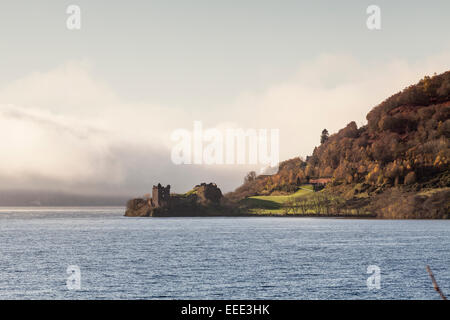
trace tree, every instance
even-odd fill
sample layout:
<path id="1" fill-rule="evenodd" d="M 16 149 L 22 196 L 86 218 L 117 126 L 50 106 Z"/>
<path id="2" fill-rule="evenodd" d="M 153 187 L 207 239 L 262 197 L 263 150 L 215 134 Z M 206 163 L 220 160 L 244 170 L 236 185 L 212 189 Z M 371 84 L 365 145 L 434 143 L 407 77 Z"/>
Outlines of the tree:
<path id="1" fill-rule="evenodd" d="M 410 171 L 412 172 L 409 172 L 406 176 L 404 180 L 405 185 L 410 185 L 415 183 L 416 181 L 416 175 L 414 171 Z"/>
<path id="2" fill-rule="evenodd" d="M 246 176 L 244 180 L 244 183 L 246 183 L 254 181 L 256 178 L 256 172 L 254 171 L 250 171 L 252 172 L 249 172 Z"/>
<path id="3" fill-rule="evenodd" d="M 321 144 L 322 144 L 327 141 L 329 137 L 329 133 L 327 129 L 325 129 L 322 131 L 321 138 Z"/>
<path id="4" fill-rule="evenodd" d="M 441 85 L 438 89 L 437 92 L 438 95 L 444 97 L 450 95 L 450 78 L 447 78 Z"/>

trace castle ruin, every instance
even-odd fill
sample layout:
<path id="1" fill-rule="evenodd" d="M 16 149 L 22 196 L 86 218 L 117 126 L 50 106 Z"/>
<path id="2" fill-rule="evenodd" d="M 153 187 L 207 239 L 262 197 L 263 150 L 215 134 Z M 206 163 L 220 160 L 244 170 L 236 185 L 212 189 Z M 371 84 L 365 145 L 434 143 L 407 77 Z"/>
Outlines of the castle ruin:
<path id="1" fill-rule="evenodd" d="M 160 183 L 156 186 L 153 186 L 152 191 L 152 196 L 151 200 L 153 208 L 154 207 L 161 207 L 165 206 L 169 203 L 170 197 L 170 184 L 165 187 L 163 187 Z"/>
<path id="2" fill-rule="evenodd" d="M 170 194 L 170 184 L 165 187 L 160 184 L 154 185 L 152 189 L 152 194 L 147 194 L 142 198 L 136 198 L 128 201 L 125 216 L 136 217 L 158 217 L 181 216 L 205 216 L 223 214 L 224 207 L 221 206 L 221 201 L 223 197 L 221 190 L 213 183 L 201 183 L 185 194 Z"/>

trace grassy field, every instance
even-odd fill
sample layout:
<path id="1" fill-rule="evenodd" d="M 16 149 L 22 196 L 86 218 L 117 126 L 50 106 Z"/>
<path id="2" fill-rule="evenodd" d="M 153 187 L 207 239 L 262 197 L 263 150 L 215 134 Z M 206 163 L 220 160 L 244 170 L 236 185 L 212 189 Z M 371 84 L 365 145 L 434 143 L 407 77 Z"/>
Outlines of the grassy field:
<path id="1" fill-rule="evenodd" d="M 289 199 L 297 197 L 311 194 L 313 191 L 313 186 L 311 185 L 303 185 L 300 190 L 292 194 L 287 195 L 269 196 L 256 196 L 248 198 L 249 199 L 254 199 L 268 201 L 274 202 L 279 204 L 283 204 L 287 202 Z"/>
<path id="2" fill-rule="evenodd" d="M 241 201 L 242 204 L 250 208 L 249 212 L 255 214 L 286 214 L 283 205 L 285 204 L 290 200 L 294 198 L 306 196 L 313 194 L 313 185 L 302 185 L 298 191 L 292 194 L 286 195 L 255 196 L 247 198 Z"/>
<path id="3" fill-rule="evenodd" d="M 241 205 L 251 214 L 262 215 L 287 215 L 328 216 L 368 216 L 372 215 L 364 210 L 355 208 L 337 209 L 346 201 L 342 197 L 338 197 L 327 193 L 325 191 L 313 192 L 313 185 L 303 185 L 295 193 L 284 195 L 256 196 L 247 198 L 241 201 Z"/>

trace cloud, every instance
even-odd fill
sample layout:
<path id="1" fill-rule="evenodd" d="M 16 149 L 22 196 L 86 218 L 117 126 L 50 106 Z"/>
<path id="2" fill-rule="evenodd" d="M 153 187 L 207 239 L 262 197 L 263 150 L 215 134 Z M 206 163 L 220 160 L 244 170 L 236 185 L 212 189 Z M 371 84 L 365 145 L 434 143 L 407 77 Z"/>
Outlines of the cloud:
<path id="1" fill-rule="evenodd" d="M 69 117 L 54 115 L 45 110 L 30 109 L 9 105 L 0 105 L 0 118 L 2 125 L 0 129 L 2 156 L 0 160 L 1 174 L 5 177 L 10 177 L 3 183 L 20 178 L 35 176 L 40 176 L 57 182 L 64 181 L 72 183 L 79 183 L 85 181 L 110 179 L 115 182 L 121 179 L 121 172 L 110 152 L 110 142 L 105 132 Z"/>
<path id="2" fill-rule="evenodd" d="M 146 192 L 156 182 L 172 183 L 176 190 L 188 190 L 194 183 L 211 180 L 229 173 L 230 169 L 189 167 L 180 167 L 172 164 L 170 156 L 171 141 L 169 136 L 173 130 L 183 127 L 190 128 L 194 119 L 187 110 L 164 107 L 149 103 L 130 103 L 123 101 L 103 83 L 92 76 L 93 72 L 88 64 L 72 62 L 44 73 L 33 73 L 0 89 L 0 129 L 2 157 L 0 159 L 0 189 L 15 189 L 19 188 L 60 190 L 101 194 L 106 193 L 125 194 Z M 228 181 L 223 181 L 229 190 L 233 187 Z M 234 173 L 240 176 L 244 174 L 243 168 Z"/>
<path id="3" fill-rule="evenodd" d="M 322 55 L 311 61 L 302 63 L 292 77 L 284 82 L 271 86 L 262 94 L 247 93 L 238 98 L 231 113 L 251 120 L 253 124 L 263 128 L 279 128 L 281 143 L 281 160 L 300 155 L 305 156 L 311 153 L 313 149 L 319 142 L 320 134 L 323 128 L 327 128 L 330 132 L 335 132 L 353 120 L 360 126 L 366 123 L 365 116 L 372 108 L 391 95 L 408 86 L 415 83 L 425 75 L 431 75 L 435 72 L 440 73 L 450 69 L 450 53 L 443 53 L 426 59 L 416 63 L 408 63 L 402 60 L 391 61 L 381 64 L 364 64 L 350 55 Z"/>
<path id="4" fill-rule="evenodd" d="M 262 92 L 244 92 L 230 105 L 223 105 L 219 100 L 206 112 L 158 105 L 147 101 L 132 103 L 123 100 L 103 81 L 95 77 L 91 67 L 85 62 L 71 62 L 47 72 L 33 73 L 0 89 L 0 146 L 2 153 L 0 160 L 0 188 L 40 188 L 95 193 L 121 193 L 134 194 L 147 192 L 154 182 L 172 183 L 176 191 L 186 191 L 194 184 L 204 181 L 216 181 L 226 192 L 239 185 L 249 166 L 175 166 L 170 162 L 171 132 L 179 128 L 192 129 L 194 119 L 203 121 L 205 129 L 212 126 L 222 129 L 230 127 L 280 129 L 281 159 L 310 154 L 319 141 L 320 132 L 324 127 L 333 133 L 354 119 L 358 125 L 365 124 L 365 116 L 370 109 L 392 94 L 417 81 L 424 76 L 449 70 L 450 54 L 444 53 L 413 63 L 399 60 L 367 65 L 349 55 L 329 54 L 301 63 L 284 82 L 271 85 Z"/>

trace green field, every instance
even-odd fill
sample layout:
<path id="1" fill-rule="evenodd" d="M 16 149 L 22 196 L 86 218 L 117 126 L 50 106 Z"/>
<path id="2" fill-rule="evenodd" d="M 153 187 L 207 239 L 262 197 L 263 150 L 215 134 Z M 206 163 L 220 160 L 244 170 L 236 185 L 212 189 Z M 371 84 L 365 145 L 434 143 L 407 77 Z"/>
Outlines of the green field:
<path id="1" fill-rule="evenodd" d="M 260 214 L 285 214 L 285 211 L 283 207 L 287 202 L 294 198 L 306 196 L 313 194 L 313 185 L 302 185 L 299 190 L 294 193 L 287 195 L 281 195 L 259 196 L 255 196 L 247 198 L 241 201 L 241 205 L 242 204 L 249 208 L 249 213 Z"/>
<path id="2" fill-rule="evenodd" d="M 315 216 L 373 217 L 373 213 L 369 212 L 364 206 L 358 207 L 351 207 L 345 208 L 346 200 L 341 196 L 331 194 L 325 190 L 313 192 L 313 185 L 302 185 L 295 193 L 284 195 L 254 196 L 241 200 L 241 208 L 250 214 L 259 215 L 268 215 Z"/>
<path id="3" fill-rule="evenodd" d="M 303 185 L 300 190 L 292 194 L 287 195 L 269 196 L 256 196 L 248 198 L 249 199 L 257 199 L 261 200 L 274 202 L 279 204 L 283 204 L 287 202 L 290 198 L 295 197 L 293 198 L 297 197 L 311 194 L 313 191 L 313 186 L 311 185 Z"/>

